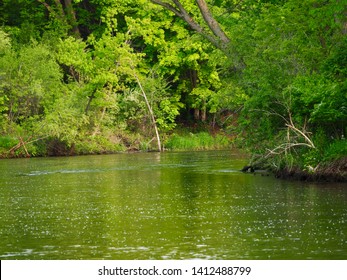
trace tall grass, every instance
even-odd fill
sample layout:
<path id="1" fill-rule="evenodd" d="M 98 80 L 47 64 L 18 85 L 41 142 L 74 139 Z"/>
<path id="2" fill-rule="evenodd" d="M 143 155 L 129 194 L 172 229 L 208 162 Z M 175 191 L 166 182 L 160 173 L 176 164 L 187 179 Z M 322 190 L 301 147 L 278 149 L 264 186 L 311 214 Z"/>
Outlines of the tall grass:
<path id="1" fill-rule="evenodd" d="M 226 136 L 220 135 L 213 136 L 206 132 L 200 132 L 195 134 L 189 133 L 183 135 L 173 134 L 165 141 L 164 145 L 166 149 L 173 150 L 204 150 L 219 149 L 228 148 L 231 146 L 231 142 Z"/>

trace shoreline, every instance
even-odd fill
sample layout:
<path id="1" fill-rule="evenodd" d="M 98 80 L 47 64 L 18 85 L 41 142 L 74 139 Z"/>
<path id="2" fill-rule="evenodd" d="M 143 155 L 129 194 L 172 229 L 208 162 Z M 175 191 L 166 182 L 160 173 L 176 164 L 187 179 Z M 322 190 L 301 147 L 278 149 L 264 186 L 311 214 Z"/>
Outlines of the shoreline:
<path id="1" fill-rule="evenodd" d="M 312 182 L 327 182 L 342 183 L 347 182 L 347 156 L 325 164 L 321 167 L 317 167 L 315 171 L 309 172 L 311 171 L 303 170 L 298 167 L 288 168 L 284 168 L 280 170 L 268 170 L 269 173 L 273 174 L 275 178 L 285 180 L 299 181 Z M 0 160 L 3 159 L 39 158 L 60 157 L 72 157 L 76 156 L 97 155 L 107 155 L 127 153 L 144 153 L 159 152 L 154 150 L 135 150 L 131 148 L 123 151 L 104 151 L 88 153 L 73 153 L 56 155 L 36 156 L 30 156 L 30 157 L 23 155 L 10 156 L 0 155 Z M 174 149 L 170 150 L 168 149 L 160 152 L 176 152 L 175 151 L 183 152 L 202 151 L 200 150 L 186 150 Z M 201 149 L 204 150 L 220 150 L 219 149 L 214 149 Z"/>
<path id="2" fill-rule="evenodd" d="M 325 164 L 316 170 L 312 172 L 298 168 L 286 168 L 273 172 L 276 178 L 280 179 L 300 181 L 317 182 L 347 182 L 347 157 L 343 157 L 341 158 Z"/>

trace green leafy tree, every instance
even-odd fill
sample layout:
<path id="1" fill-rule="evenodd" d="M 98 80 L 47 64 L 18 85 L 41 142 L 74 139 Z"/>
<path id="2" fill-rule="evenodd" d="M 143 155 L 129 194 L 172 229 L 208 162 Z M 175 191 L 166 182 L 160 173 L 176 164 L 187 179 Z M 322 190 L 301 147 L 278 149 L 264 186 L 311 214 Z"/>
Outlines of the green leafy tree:
<path id="1" fill-rule="evenodd" d="M 335 2 L 310 1 L 304 2 L 293 0 L 278 4 L 267 4 L 254 23 L 254 28 L 249 38 L 255 42 L 252 46 L 250 55 L 245 58 L 246 69 L 242 80 L 243 86 L 249 96 L 245 104 L 243 112 L 244 117 L 240 123 L 250 131 L 254 130 L 252 137 L 248 139 L 255 151 L 261 151 L 269 156 L 287 156 L 291 154 L 299 163 L 309 150 L 316 154 L 316 160 L 315 164 L 319 163 L 318 150 L 324 150 L 331 137 L 341 137 L 344 133 L 346 120 L 345 101 L 346 92 L 341 81 L 336 78 L 344 72 L 339 70 L 336 76 L 331 69 L 344 69 L 344 59 L 338 63 L 334 57 L 339 56 L 345 45 L 345 35 L 344 6 L 339 1 Z M 316 145 L 315 142 L 324 142 L 324 145 Z M 325 141 L 318 140 L 325 138 Z"/>
<path id="2" fill-rule="evenodd" d="M 51 104 L 59 90 L 60 82 L 62 75 L 59 67 L 51 53 L 44 45 L 33 45 L 22 48 L 18 53 L 11 50 L 1 57 L 0 70 L 2 81 L 0 88 L 1 95 L 7 100 L 6 105 L 8 109 L 7 116 L 9 122 L 20 124 L 35 116 L 40 116 Z"/>

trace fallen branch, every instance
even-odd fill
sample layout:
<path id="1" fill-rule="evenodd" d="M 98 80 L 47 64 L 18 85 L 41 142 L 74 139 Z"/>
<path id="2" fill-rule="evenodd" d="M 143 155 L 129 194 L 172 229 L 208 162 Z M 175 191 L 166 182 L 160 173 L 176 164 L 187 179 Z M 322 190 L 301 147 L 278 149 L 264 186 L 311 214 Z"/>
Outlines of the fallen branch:
<path id="1" fill-rule="evenodd" d="M 25 152 L 26 156 L 26 157 L 30 157 L 30 153 L 29 155 L 28 151 L 26 147 L 26 143 L 33 137 L 31 136 L 29 137 L 27 141 L 24 141 L 22 137 L 20 135 L 19 139 L 19 143 L 17 144 L 8 151 L 8 155 L 9 154 L 13 155 L 15 151 L 21 148 L 22 146 Z"/>
<path id="2" fill-rule="evenodd" d="M 306 146 L 311 148 L 313 147 L 309 144 L 305 143 L 282 143 L 282 144 L 278 146 L 271 150 L 270 149 L 266 149 L 269 153 L 263 158 L 267 158 L 271 155 L 277 155 L 281 154 L 294 147 L 299 146 Z M 276 150 L 281 150 L 280 152 L 276 152 Z"/>
<path id="3" fill-rule="evenodd" d="M 31 156 L 28 151 L 26 145 L 29 144 L 33 143 L 40 140 L 47 138 L 48 136 L 41 137 L 33 140 L 30 140 L 34 137 L 32 136 L 28 137 L 28 138 L 25 142 L 21 136 L 19 136 L 18 139 L 19 139 L 19 143 L 14 146 L 9 150 L 8 150 L 7 154 L 11 154 L 13 156 L 15 152 L 21 148 L 23 148 L 25 152 L 26 157 L 30 158 L 29 157 Z"/>

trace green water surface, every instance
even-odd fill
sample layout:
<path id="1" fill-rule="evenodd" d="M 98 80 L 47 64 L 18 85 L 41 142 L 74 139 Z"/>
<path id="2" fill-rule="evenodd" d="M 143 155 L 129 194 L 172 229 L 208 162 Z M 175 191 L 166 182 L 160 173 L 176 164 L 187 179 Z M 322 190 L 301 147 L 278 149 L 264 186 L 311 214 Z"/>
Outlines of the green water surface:
<path id="1" fill-rule="evenodd" d="M 0 259 L 347 259 L 346 221 L 347 217 L 347 186 L 343 184 L 319 184 L 283 181 L 267 176 L 245 174 L 238 171 L 247 162 L 238 153 L 231 151 L 212 151 L 214 152 L 142 153 L 55 158 L 14 159 L 0 161 Z"/>

